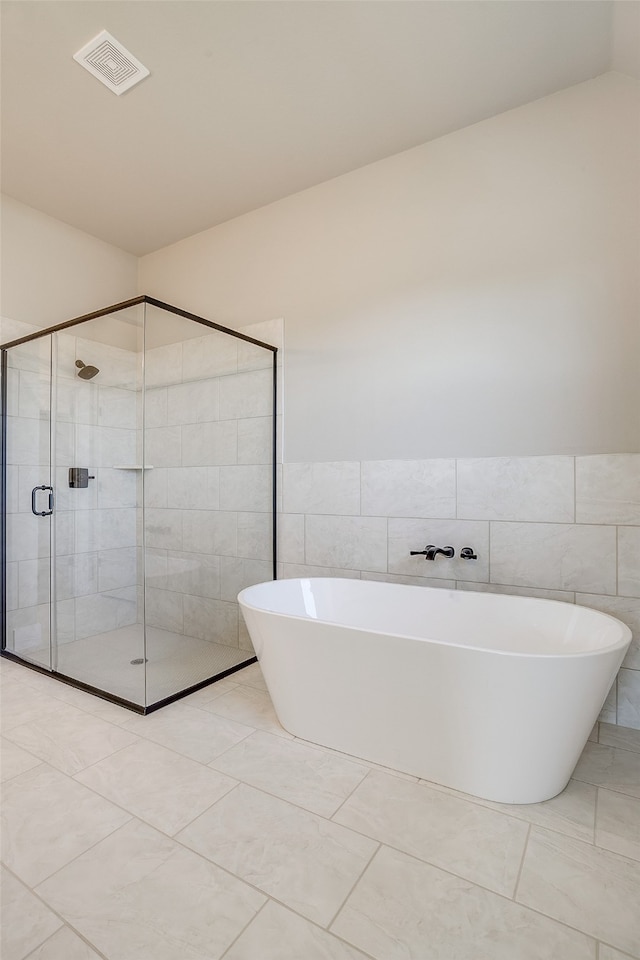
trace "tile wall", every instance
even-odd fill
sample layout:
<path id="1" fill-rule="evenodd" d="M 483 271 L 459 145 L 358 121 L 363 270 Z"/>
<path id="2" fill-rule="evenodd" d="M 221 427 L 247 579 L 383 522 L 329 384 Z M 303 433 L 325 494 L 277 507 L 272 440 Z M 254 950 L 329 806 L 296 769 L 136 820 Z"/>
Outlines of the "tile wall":
<path id="1" fill-rule="evenodd" d="M 544 597 L 578 603 L 610 613 L 630 625 L 635 637 L 601 715 L 604 721 L 640 729 L 640 454 L 576 457 L 566 456 L 283 464 L 283 512 L 279 518 L 279 576 L 344 576 L 451 588 Z M 409 555 L 410 550 L 421 550 L 429 543 L 455 546 L 456 558 L 448 560 L 440 556 L 433 562 Z M 474 547 L 478 560 L 459 560 L 461 547 Z"/>
<path id="2" fill-rule="evenodd" d="M 262 348 L 210 330 L 204 336 L 146 350 L 145 463 L 154 467 L 145 471 L 145 518 L 146 618 L 149 625 L 225 645 L 252 649 L 238 613 L 237 594 L 245 585 L 272 579 L 272 470 L 273 354 Z M 263 330 L 247 328 L 248 333 L 259 338 Z"/>
<path id="3" fill-rule="evenodd" d="M 20 352 L 12 351 L 8 382 L 10 412 L 8 455 L 8 556 L 13 559 L 8 565 L 8 631 L 26 629 L 25 642 L 34 644 L 32 624 L 40 624 L 43 641 L 48 634 L 50 542 L 49 521 L 43 520 L 41 528 L 31 513 L 31 487 L 47 482 L 50 453 L 56 500 L 54 515 L 57 637 L 59 644 L 81 639 L 137 621 L 136 507 L 137 501 L 135 473 L 114 468 L 119 464 L 136 461 L 136 356 L 130 351 L 64 334 L 57 335 L 57 423 L 54 447 L 49 448 L 49 414 L 48 339 L 29 344 Z M 69 489 L 68 472 L 70 466 L 86 467 L 94 478 L 86 489 Z M 77 378 L 75 364 L 77 356 L 100 367 L 100 380 L 84 381 Z"/>
<path id="4" fill-rule="evenodd" d="M 56 615 L 58 643 L 83 639 L 141 621 L 168 631 L 251 650 L 250 642 L 239 617 L 236 596 L 245 585 L 272 578 L 272 352 L 213 330 L 206 335 L 150 349 L 145 354 L 145 430 L 142 434 L 141 353 L 62 333 L 57 335 L 56 390 L 57 423 L 54 449 Z M 12 350 L 10 389 L 11 422 L 8 464 L 8 556 L 8 612 L 10 640 L 18 629 L 17 652 L 27 652 L 47 643 L 49 618 L 49 520 L 39 528 L 31 513 L 31 488 L 48 480 L 49 444 L 49 340 L 43 339 L 21 353 Z M 281 343 L 281 320 L 246 327 L 248 335 Z M 94 478 L 86 489 L 69 489 L 68 467 L 86 467 Z M 146 594 L 142 603 L 142 461 L 153 469 L 144 470 Z M 2 339 L 6 341 L 33 332 L 38 328 L 3 320 Z M 99 366 L 100 376 L 87 382 L 76 377 L 76 359 Z"/>

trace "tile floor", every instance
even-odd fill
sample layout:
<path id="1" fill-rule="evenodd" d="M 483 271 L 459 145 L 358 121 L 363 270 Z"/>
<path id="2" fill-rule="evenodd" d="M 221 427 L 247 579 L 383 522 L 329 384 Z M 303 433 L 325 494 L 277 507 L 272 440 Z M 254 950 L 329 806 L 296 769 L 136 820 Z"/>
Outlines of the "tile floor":
<path id="1" fill-rule="evenodd" d="M 7 661 L 0 661 L 2 704 L 2 960 L 484 960 L 623 960 L 640 958 L 640 732 L 599 724 L 562 796 L 542 804 L 513 807 L 482 801 L 296 740 L 278 725 L 257 663 L 148 717 L 141 717 Z"/>

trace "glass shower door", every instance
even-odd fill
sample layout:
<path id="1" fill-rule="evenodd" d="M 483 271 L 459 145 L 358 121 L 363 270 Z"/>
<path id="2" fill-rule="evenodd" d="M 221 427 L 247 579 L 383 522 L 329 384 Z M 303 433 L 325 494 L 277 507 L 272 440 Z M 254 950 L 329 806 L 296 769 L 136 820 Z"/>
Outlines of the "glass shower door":
<path id="1" fill-rule="evenodd" d="M 54 520 L 54 570 L 55 670 L 65 677 L 138 706 L 145 705 L 145 656 L 142 593 L 138 582 L 142 572 L 138 542 L 140 522 L 141 472 L 136 469 L 141 407 L 141 340 L 143 313 L 139 307 L 114 315 L 109 314 L 53 334 L 52 395 L 55 422 L 53 468 L 56 484 L 56 508 Z"/>
<path id="2" fill-rule="evenodd" d="M 5 478 L 6 516 L 5 595 L 6 603 L 3 648 L 21 658 L 50 670 L 56 668 L 53 659 L 54 641 L 51 612 L 52 580 L 52 520 L 54 505 L 51 463 L 51 395 L 52 343 L 51 335 L 3 350 L 3 429 L 6 448 L 6 474 Z"/>

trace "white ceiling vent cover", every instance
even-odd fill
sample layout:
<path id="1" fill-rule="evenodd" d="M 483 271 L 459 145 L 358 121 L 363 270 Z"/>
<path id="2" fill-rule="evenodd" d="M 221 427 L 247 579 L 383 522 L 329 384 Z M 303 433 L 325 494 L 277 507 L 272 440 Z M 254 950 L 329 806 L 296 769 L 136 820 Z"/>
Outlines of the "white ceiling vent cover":
<path id="1" fill-rule="evenodd" d="M 106 31 L 102 31 L 74 55 L 72 58 L 117 95 L 121 95 L 147 76 L 150 71 L 139 61 L 121 44 Z"/>

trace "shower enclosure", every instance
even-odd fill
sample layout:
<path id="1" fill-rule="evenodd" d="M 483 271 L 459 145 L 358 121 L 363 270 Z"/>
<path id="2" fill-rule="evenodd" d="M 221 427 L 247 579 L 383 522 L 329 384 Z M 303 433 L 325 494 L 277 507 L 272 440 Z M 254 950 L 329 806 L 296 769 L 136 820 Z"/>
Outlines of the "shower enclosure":
<path id="1" fill-rule="evenodd" d="M 239 614 L 236 598 L 243 586 L 275 578 L 275 453 L 276 347 L 144 296 L 7 343 L 1 349 L 2 419 L 1 568 L 2 654 L 143 713 L 150 711 L 255 659 Z"/>

